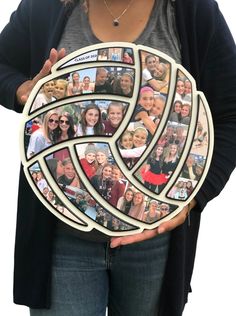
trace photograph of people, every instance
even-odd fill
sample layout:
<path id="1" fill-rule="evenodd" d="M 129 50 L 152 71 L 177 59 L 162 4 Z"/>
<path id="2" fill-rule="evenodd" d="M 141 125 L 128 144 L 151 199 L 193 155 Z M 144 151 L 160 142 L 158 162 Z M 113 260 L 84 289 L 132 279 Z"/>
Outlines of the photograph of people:
<path id="1" fill-rule="evenodd" d="M 86 75 L 85 77 L 84 75 L 81 85 L 81 92 L 82 94 L 93 93 L 94 91 L 94 85 L 95 84 L 91 83 L 91 81 L 90 77 Z"/>
<path id="2" fill-rule="evenodd" d="M 108 200 L 111 194 L 112 182 L 112 165 L 108 163 L 107 163 L 102 166 L 101 174 L 100 175 L 96 175 L 91 178 L 90 181 L 93 186 L 99 193 L 104 199 Z"/>
<path id="3" fill-rule="evenodd" d="M 171 113 L 169 117 L 169 121 L 172 122 L 174 122 L 179 123 L 179 119 L 181 114 L 182 103 L 183 105 L 182 101 L 178 100 L 176 100 L 173 104 L 173 108 Z"/>
<path id="4" fill-rule="evenodd" d="M 221 192 L 235 167 L 236 151 L 236 125 L 235 121 L 236 113 L 236 59 L 235 44 L 228 27 L 216 1 L 210 0 L 143 1 L 107 0 L 108 10 L 103 1 L 47 0 L 22 0 L 0 35 L 0 104 L 9 109 L 21 112 L 34 85 L 42 78 L 49 74 L 53 65 L 68 53 L 101 42 L 107 43 L 113 41 L 139 44 L 164 52 L 188 70 L 195 79 L 197 89 L 205 94 L 212 112 L 215 131 L 215 149 L 211 165 L 206 179 L 194 199 L 175 217 L 152 230 L 147 230 L 135 235 L 111 238 L 94 230 L 77 236 L 69 233 L 64 222 L 60 231 L 57 218 L 51 214 L 33 193 L 21 168 L 19 189 L 14 275 L 14 303 L 29 306 L 31 315 L 66 315 L 75 316 L 79 312 L 87 316 L 100 314 L 105 315 L 108 306 L 108 314 L 134 315 L 163 316 L 182 315 L 188 296 L 193 268 L 200 221 L 204 215 L 203 210 L 207 203 Z M 112 252 L 112 263 L 108 268 L 105 254 L 111 259 Z M 188 226 L 186 218 L 190 210 L 191 228 Z M 222 235 L 223 242 L 231 244 L 231 240 Z M 219 285 L 217 290 L 222 293 L 226 288 Z M 119 26 L 114 26 L 113 21 L 118 17 Z M 220 270 L 227 270 L 225 266 Z"/>
<path id="5" fill-rule="evenodd" d="M 64 79 L 59 79 L 55 80 L 54 92 L 53 96 L 54 96 L 56 100 L 59 100 L 64 98 L 67 97 L 67 91 L 68 81 Z"/>
<path id="6" fill-rule="evenodd" d="M 130 208 L 128 215 L 136 219 L 141 220 L 143 219 L 143 217 L 145 209 L 145 198 L 144 194 L 138 191 L 134 193 L 134 195 L 131 207 Z"/>
<path id="7" fill-rule="evenodd" d="M 109 149 L 108 145 L 104 144 L 103 145 L 97 146 L 96 147 L 96 156 L 97 166 L 96 175 L 101 175 L 102 170 L 104 165 L 108 163 L 108 158 L 110 155 Z"/>
<path id="8" fill-rule="evenodd" d="M 177 180 L 175 184 L 168 193 L 168 195 L 167 196 L 173 199 L 177 200 L 181 200 L 185 201 L 190 196 L 193 191 L 193 190 L 197 184 L 197 181 L 195 180 L 189 180 L 180 176 Z"/>
<path id="9" fill-rule="evenodd" d="M 70 157 L 63 160 L 62 163 L 64 171 L 64 174 L 58 178 L 58 183 L 63 186 L 72 186 L 78 188 L 80 188 L 80 182 L 79 178 L 76 173 L 75 169 Z"/>
<path id="10" fill-rule="evenodd" d="M 133 75 L 130 73 L 126 72 L 122 74 L 121 75 L 117 81 L 115 86 L 114 84 L 113 87 L 113 92 L 123 96 L 132 97 L 133 93 L 133 89 L 134 81 Z"/>
<path id="11" fill-rule="evenodd" d="M 191 151 L 194 154 L 199 155 L 206 156 L 207 154 L 209 143 L 209 133 L 207 125 L 208 125 L 207 121 L 206 114 L 205 110 L 202 104 L 200 102 L 200 108 L 198 120 L 197 124 L 197 128 L 195 134 L 193 144 Z"/>
<path id="12" fill-rule="evenodd" d="M 52 111 L 48 111 L 44 117 L 42 127 L 37 130 L 33 133 L 31 134 L 27 150 L 27 158 L 30 158 L 41 151 L 57 141 L 58 137 L 58 136 L 59 114 L 54 110 L 50 110 Z"/>
<path id="13" fill-rule="evenodd" d="M 113 135 L 119 126 L 123 118 L 125 110 L 125 105 L 124 107 L 123 103 L 111 101 L 108 106 L 107 111 L 107 116 L 106 120 L 103 120 L 103 124 L 105 129 L 105 134 L 108 135 Z"/>
<path id="14" fill-rule="evenodd" d="M 92 103 L 88 105 L 87 105 L 85 109 L 83 111 L 81 115 L 81 119 L 77 127 L 76 135 L 78 136 L 91 135 L 103 135 L 104 133 L 104 126 L 102 122 L 101 111 L 99 107 L 96 104 Z"/>
<path id="15" fill-rule="evenodd" d="M 71 79 L 68 84 L 67 89 L 67 95 L 70 96 L 81 94 L 81 89 L 80 76 L 78 72 L 75 72 L 71 74 Z"/>
<path id="16" fill-rule="evenodd" d="M 185 88 L 184 82 L 184 79 L 180 78 L 177 79 L 176 90 L 176 94 L 175 98 L 181 100 L 185 99 L 184 98 Z"/>
<path id="17" fill-rule="evenodd" d="M 95 88 L 94 92 L 97 93 L 108 93 L 108 94 L 113 92 L 112 86 L 109 83 L 107 79 L 108 79 L 108 72 L 105 68 L 99 67 L 97 70 L 96 75 Z"/>
<path id="18" fill-rule="evenodd" d="M 160 94 L 155 94 L 154 92 L 154 102 L 152 107 L 149 111 L 149 115 L 151 119 L 152 118 L 154 123 L 157 125 L 158 125 L 162 117 L 163 112 L 165 108 L 166 101 L 166 97 Z"/>
<path id="19" fill-rule="evenodd" d="M 96 146 L 93 144 L 88 144 L 85 148 L 84 153 L 84 157 L 82 158 L 80 158 L 80 163 L 87 177 L 90 179 L 96 174 L 97 167 L 96 158 Z M 81 149 L 80 145 L 77 145 L 77 149 L 79 153 Z"/>
<path id="20" fill-rule="evenodd" d="M 131 188 L 127 188 L 123 195 L 123 196 L 120 197 L 117 202 L 117 208 L 121 211 L 127 215 L 129 212 L 133 201 L 134 195 L 134 190 Z"/>
<path id="21" fill-rule="evenodd" d="M 183 124 L 188 125 L 190 124 L 191 114 L 191 105 L 187 103 L 183 103 L 181 107 L 181 109 L 179 119 L 179 123 Z"/>
<path id="22" fill-rule="evenodd" d="M 167 70 L 165 64 L 163 67 L 163 63 L 160 67 L 160 61 L 158 56 L 152 55 L 147 55 L 145 58 L 145 67 L 142 72 L 142 86 L 149 86 L 154 90 L 156 91 L 160 91 L 169 84 L 167 80 L 165 80 Z"/>
<path id="23" fill-rule="evenodd" d="M 31 111 L 33 111 L 40 108 L 46 104 L 56 100 L 57 99 L 53 96 L 54 94 L 54 90 L 55 84 L 53 80 L 46 82 L 43 86 L 41 90 L 42 90 L 37 96 L 35 99 L 31 108 Z"/>
<path id="24" fill-rule="evenodd" d="M 168 150 L 163 162 L 162 171 L 164 173 L 169 177 L 175 169 L 177 165 L 179 159 L 178 152 L 178 145 L 176 144 L 170 144 L 168 148 Z"/>
<path id="25" fill-rule="evenodd" d="M 159 219 L 161 218 L 161 211 L 157 208 L 159 208 L 159 204 L 158 201 L 154 200 L 151 200 L 148 205 L 148 210 L 144 212 L 143 217 L 143 221 L 147 223 L 153 223 Z"/>
<path id="26" fill-rule="evenodd" d="M 103 50 L 98 50 L 98 60 L 103 60 L 101 61 L 105 60 L 108 60 L 108 57 L 107 50 L 101 49 Z"/>
<path id="27" fill-rule="evenodd" d="M 76 137 L 75 136 L 75 126 L 74 121 L 72 115 L 69 114 L 71 113 L 66 112 L 64 113 L 62 113 L 59 117 L 59 126 L 58 137 L 58 141 L 62 141 Z"/>
<path id="28" fill-rule="evenodd" d="M 56 210 L 64 216 L 76 222 L 81 224 L 81 222 L 78 217 L 74 216 L 65 206 L 63 202 L 59 199 L 51 189 L 47 181 L 46 181 L 39 165 L 36 163 L 30 167 L 31 178 L 32 177 L 36 174 L 38 179 L 36 182 L 36 186 L 37 185 L 37 181 L 41 192 L 44 197 L 50 204 Z M 48 159 L 48 165 L 50 169 L 52 172 L 53 177 L 55 176 L 56 178 L 64 173 L 64 169 L 61 165 L 61 162 L 60 162 L 55 159 L 50 159 L 50 162 Z"/>
<path id="29" fill-rule="evenodd" d="M 133 132 L 125 131 L 125 135 L 121 136 L 121 140 L 120 147 L 118 148 L 122 158 L 123 158 L 123 161 L 129 162 L 129 167 L 131 167 L 135 165 L 135 164 L 139 159 L 147 147 L 148 132 L 145 128 L 140 126 L 136 128 Z M 132 143 L 132 148 L 127 148 L 131 146 Z M 132 135 L 132 139 L 131 141 L 131 136 L 129 135 Z M 125 142 L 125 147 L 124 145 Z"/>
<path id="30" fill-rule="evenodd" d="M 51 159 L 47 159 L 47 165 L 53 177 L 53 178 L 57 180 L 58 178 L 64 174 L 64 167 L 62 163 L 62 161 L 61 161 L 56 158 L 49 158 Z"/>
<path id="31" fill-rule="evenodd" d="M 133 59 L 130 55 L 130 51 L 129 53 L 126 49 L 123 54 L 122 61 L 125 63 L 133 64 Z"/>
<path id="32" fill-rule="evenodd" d="M 133 149 L 133 132 L 126 130 L 121 136 L 119 140 L 118 141 L 118 148 L 122 156 L 122 158 L 124 162 L 129 169 L 131 168 L 133 164 L 132 157 L 125 158 L 124 155 L 128 153 L 126 152 L 121 150 Z M 146 147 L 141 150 L 143 151 L 135 154 L 140 155 L 141 155 L 142 152 L 144 152 L 144 151 Z M 123 152 L 123 156 L 122 154 Z"/>
<path id="33" fill-rule="evenodd" d="M 112 173 L 111 177 L 112 181 L 112 185 L 109 197 L 108 198 L 109 203 L 116 208 L 119 198 L 123 196 L 126 187 L 126 183 L 123 175 L 121 171 L 117 165 L 112 165 Z"/>
<path id="34" fill-rule="evenodd" d="M 164 150 L 162 145 L 157 145 L 152 152 L 150 157 L 147 159 L 147 163 L 142 166 L 140 172 L 141 170 L 141 176 L 145 186 L 146 187 L 152 191 L 158 193 L 158 186 L 167 182 L 167 178 L 165 174 L 162 172 L 163 160 L 163 152 Z"/>
<path id="35" fill-rule="evenodd" d="M 181 172 L 181 176 L 188 179 L 195 180 L 196 178 L 196 165 L 195 156 L 191 154 L 187 157 L 186 163 L 185 163 L 183 168 Z"/>
<path id="36" fill-rule="evenodd" d="M 175 100 L 178 100 L 183 102 L 184 103 L 191 103 L 192 97 L 192 85 L 189 79 L 185 77 L 181 71 L 179 71 L 178 74 L 179 76 L 177 80 L 176 89 Z"/>

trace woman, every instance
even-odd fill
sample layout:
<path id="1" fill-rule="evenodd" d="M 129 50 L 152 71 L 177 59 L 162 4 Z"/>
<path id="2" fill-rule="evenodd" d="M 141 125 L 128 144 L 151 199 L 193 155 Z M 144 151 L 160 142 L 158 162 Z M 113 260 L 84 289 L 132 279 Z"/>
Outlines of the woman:
<path id="1" fill-rule="evenodd" d="M 70 158 L 67 158 L 62 161 L 63 169 L 63 175 L 60 176 L 57 180 L 58 184 L 59 184 L 63 186 L 70 186 L 75 187 L 79 189 L 80 187 L 80 181 L 78 176 L 76 172 L 73 164 Z"/>
<path id="2" fill-rule="evenodd" d="M 66 80 L 62 79 L 58 79 L 55 81 L 54 92 L 53 94 L 56 100 L 59 100 L 64 98 L 67 97 L 67 90 L 68 82 Z"/>
<path id="3" fill-rule="evenodd" d="M 104 134 L 104 126 L 102 123 L 101 112 L 98 106 L 94 104 L 89 104 L 82 113 L 81 118 L 81 120 L 77 128 L 76 136 L 80 136 L 87 135 L 92 135 L 97 134 L 95 135 L 100 135 Z"/>
<path id="4" fill-rule="evenodd" d="M 162 167 L 162 172 L 169 178 L 175 169 L 177 165 L 179 159 L 178 152 L 178 145 L 176 144 L 170 144 L 166 155 L 164 158 L 163 164 Z"/>
<path id="5" fill-rule="evenodd" d="M 65 141 L 65 140 L 73 138 L 75 135 L 75 130 L 73 117 L 67 112 L 63 113 L 59 116 L 59 132 L 58 141 Z"/>
<path id="6" fill-rule="evenodd" d="M 160 219 L 161 215 L 161 213 L 158 209 L 159 204 L 156 200 L 152 200 L 149 202 L 148 209 L 144 214 L 142 220 L 147 223 L 153 223 L 159 219 Z"/>
<path id="7" fill-rule="evenodd" d="M 96 175 L 101 175 L 102 169 L 105 164 L 108 163 L 109 151 L 107 146 L 100 146 L 96 148 L 96 160 L 97 164 L 96 169 Z"/>
<path id="8" fill-rule="evenodd" d="M 125 51 L 124 50 L 122 61 L 126 63 L 133 64 L 133 60 L 131 56 L 130 57 L 129 52 Z"/>
<path id="9" fill-rule="evenodd" d="M 31 112 L 42 107 L 55 100 L 56 100 L 53 96 L 55 84 L 53 80 L 47 82 L 43 85 L 42 90 L 37 96 L 31 108 Z"/>
<path id="10" fill-rule="evenodd" d="M 109 197 L 108 198 L 109 203 L 113 206 L 116 207 L 118 201 L 120 197 L 122 197 L 124 193 L 126 185 L 125 184 L 125 179 L 121 171 L 117 165 L 113 165 L 112 168 L 112 176 L 111 174 L 112 181 L 112 185 Z"/>
<path id="11" fill-rule="evenodd" d="M 150 115 L 150 111 L 152 108 L 154 104 L 154 90 L 150 87 L 143 87 L 140 89 L 139 96 L 138 105 L 136 106 L 131 119 L 131 122 L 139 122 L 143 124 L 145 128 L 147 128 L 150 134 L 154 136 L 157 126 L 153 121 L 153 120 Z"/>
<path id="12" fill-rule="evenodd" d="M 99 193 L 104 199 L 109 200 L 111 194 L 112 182 L 112 165 L 108 163 L 106 163 L 105 165 L 104 163 L 101 173 L 101 175 L 96 175 L 92 177 L 90 181 L 93 186 Z"/>
<path id="13" fill-rule="evenodd" d="M 81 85 L 81 92 L 82 94 L 93 93 L 94 91 L 94 85 L 91 84 L 91 81 L 89 76 L 84 76 L 83 81 Z"/>
<path id="14" fill-rule="evenodd" d="M 58 132 L 59 116 L 57 112 L 58 111 L 52 110 L 48 111 L 44 117 L 43 122 L 43 126 L 32 134 L 30 138 L 28 147 L 27 152 L 27 157 L 30 158 L 34 156 L 34 155 L 38 153 L 55 143 L 58 137 Z"/>
<path id="15" fill-rule="evenodd" d="M 136 163 L 140 158 L 144 152 L 147 146 L 148 131 L 144 127 L 140 126 L 142 127 L 137 127 L 132 134 L 132 148 L 130 148 L 130 149 L 126 147 L 125 149 L 119 148 L 119 151 L 122 157 L 124 162 L 128 162 L 129 163 L 129 167 L 131 167 L 136 164 Z M 128 159 L 132 158 L 132 160 Z"/>
<path id="16" fill-rule="evenodd" d="M 80 159 L 80 163 L 83 170 L 87 177 L 90 179 L 96 174 L 96 148 L 94 144 L 88 144 L 85 148 L 83 157 L 81 153 L 83 146 L 77 145 L 77 152 L 81 155 L 79 155 L 80 157 L 82 156 Z"/>
<path id="17" fill-rule="evenodd" d="M 130 210 L 132 203 L 134 195 L 134 191 L 130 188 L 128 188 L 125 192 L 123 196 L 119 198 L 118 202 L 117 203 L 117 207 L 118 209 L 126 214 L 128 214 Z"/>
<path id="18" fill-rule="evenodd" d="M 132 75 L 129 73 L 123 73 L 119 79 L 117 83 L 117 87 L 115 88 L 113 92 L 119 94 L 123 96 L 130 97 L 132 97 L 133 93 L 133 84 L 134 80 Z"/>
<path id="19" fill-rule="evenodd" d="M 158 229 L 144 232 L 135 236 L 113 239 L 110 246 L 114 247 L 139 241 L 138 245 L 131 245 L 110 251 L 106 244 L 97 242 L 96 246 L 79 238 L 65 237 L 64 241 L 61 233 L 55 233 L 56 220 L 33 195 L 23 173 L 21 172 L 15 260 L 15 286 L 14 299 L 16 303 L 30 305 L 32 315 L 42 312 L 52 313 L 57 309 L 49 280 L 55 285 L 54 273 L 55 265 L 51 260 L 57 252 L 65 250 L 66 254 L 76 238 L 74 250 L 82 249 L 80 254 L 89 253 L 90 260 L 106 253 L 109 263 L 109 276 L 113 273 L 113 282 L 116 286 L 109 289 L 110 296 L 117 302 L 121 302 L 120 308 L 123 315 L 137 315 L 137 311 L 142 315 L 156 315 L 158 309 L 161 316 L 181 316 L 189 292 L 197 237 L 201 211 L 207 203 L 221 191 L 235 165 L 236 139 L 231 136 L 236 133 L 235 120 L 235 88 L 236 84 L 235 71 L 236 67 L 235 46 L 229 31 L 216 3 L 212 0 L 203 0 L 151 1 L 135 0 L 127 9 L 127 1 L 109 1 L 109 9 L 120 19 L 114 19 L 102 1 L 89 1 L 85 12 L 81 7 L 61 3 L 57 0 L 46 0 L 34 1 L 24 0 L 0 37 L 0 103 L 18 112 L 22 112 L 22 105 L 26 102 L 28 94 L 37 81 L 49 73 L 52 65 L 65 54 L 65 49 L 49 50 L 53 47 L 67 47 L 67 53 L 98 41 L 124 41 L 147 45 L 165 52 L 189 70 L 196 79 L 198 89 L 205 93 L 213 114 L 215 128 L 218 132 L 215 139 L 215 148 L 221 148 L 220 153 L 216 149 L 207 178 L 194 201 L 173 219 L 160 225 Z M 63 315 L 72 314 L 71 306 L 77 304 L 74 310 L 82 309 L 85 315 L 97 315 L 97 305 L 104 313 L 107 300 L 107 276 L 102 280 L 101 268 L 95 275 L 99 282 L 91 285 L 91 274 L 87 273 L 82 286 L 71 291 L 71 297 L 76 291 L 76 297 L 71 304 L 66 304 Z M 115 254 L 111 260 L 128 258 L 125 267 L 121 265 L 110 266 L 110 253 Z M 188 211 L 197 203 L 191 215 L 191 230 L 185 221 Z M 139 279 L 143 274 L 139 267 L 144 267 L 148 274 L 141 284 Z M 115 302 L 109 299 L 109 310 L 115 309 Z M 162 282 L 154 280 L 158 268 Z M 85 307 L 79 294 L 83 295 L 89 302 Z M 99 288 L 96 293 L 102 296 L 93 294 L 99 283 L 104 291 Z M 122 291 L 116 290 L 123 284 L 126 279 L 125 286 Z M 67 284 L 75 284 L 75 272 L 72 281 Z M 63 301 L 61 297 L 56 301 L 61 303 L 63 310 Z M 64 274 L 59 283 L 67 280 Z M 65 244 L 65 238 L 70 246 L 61 247 Z M 82 267 L 79 275 L 85 276 Z M 71 29 L 76 38 L 71 39 Z M 76 261 L 77 268 L 82 258 Z M 132 261 L 132 270 L 127 268 Z M 25 222 L 24 228 L 21 226 L 23 218 Z M 170 235 L 163 233 L 171 229 Z M 158 261 L 160 256 L 165 259 Z M 147 294 L 142 292 L 147 288 Z M 38 307 L 37 313 L 33 307 Z M 161 256 L 159 250 L 161 246 Z"/>
<path id="20" fill-rule="evenodd" d="M 98 56 L 98 60 L 103 60 L 101 61 L 105 60 L 108 60 L 107 51 L 106 50 L 102 50 L 100 54 Z"/>
<path id="21" fill-rule="evenodd" d="M 70 96 L 81 94 L 81 88 L 80 77 L 78 72 L 73 72 L 71 76 L 71 80 L 68 84 L 67 89 L 67 95 Z"/>
<path id="22" fill-rule="evenodd" d="M 147 55 L 145 58 L 145 64 L 146 68 L 143 71 L 143 75 L 142 86 L 146 86 L 146 85 L 150 86 L 153 90 L 158 91 L 160 91 L 169 83 L 164 79 L 166 75 L 166 66 L 160 65 L 160 63 L 159 58 L 153 55 Z"/>
<path id="23" fill-rule="evenodd" d="M 144 182 L 144 185 L 153 192 L 154 192 L 158 189 L 158 185 L 160 185 L 164 183 L 166 183 L 167 180 L 165 176 L 162 172 L 163 156 L 163 146 L 159 145 L 157 145 L 154 149 L 151 155 L 152 156 L 147 159 L 147 163 L 145 166 L 141 168 L 141 172 L 142 178 Z"/>
<path id="24" fill-rule="evenodd" d="M 136 219 L 141 220 L 143 219 L 145 209 L 145 205 L 144 194 L 140 192 L 137 192 L 134 194 L 133 203 L 129 211 L 128 215 Z"/>

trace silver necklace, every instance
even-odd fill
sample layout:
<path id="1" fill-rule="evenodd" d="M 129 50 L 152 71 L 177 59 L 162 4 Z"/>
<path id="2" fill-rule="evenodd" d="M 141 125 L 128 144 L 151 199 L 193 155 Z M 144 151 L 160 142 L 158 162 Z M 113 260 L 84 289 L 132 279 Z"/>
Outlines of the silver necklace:
<path id="1" fill-rule="evenodd" d="M 125 14 L 130 7 L 134 0 L 131 0 L 127 6 L 121 13 L 119 16 L 115 17 L 113 13 L 109 7 L 106 0 L 104 0 L 104 4 L 106 8 L 112 17 L 113 19 L 112 24 L 113 22 L 113 26 L 117 26 L 115 27 L 119 26 L 120 22 L 119 21 L 121 17 Z"/>

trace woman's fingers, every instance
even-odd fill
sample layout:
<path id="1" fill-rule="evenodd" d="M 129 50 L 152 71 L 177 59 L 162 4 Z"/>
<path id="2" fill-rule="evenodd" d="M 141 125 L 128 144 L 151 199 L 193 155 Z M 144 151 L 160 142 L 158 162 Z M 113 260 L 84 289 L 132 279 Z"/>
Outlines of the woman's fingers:
<path id="1" fill-rule="evenodd" d="M 51 49 L 49 57 L 45 62 L 42 68 L 38 74 L 32 79 L 33 83 L 33 86 L 41 79 L 48 75 L 51 71 L 52 66 L 66 55 L 65 49 L 63 48 L 58 51 L 57 50 L 53 48 L 54 49 Z"/>
<path id="2" fill-rule="evenodd" d="M 111 239 L 110 247 L 113 248 L 120 246 L 134 243 L 143 241 L 147 239 L 150 239 L 154 237 L 158 234 L 157 229 L 156 227 L 155 229 L 151 230 L 145 230 L 141 233 L 123 237 L 115 237 Z"/>
<path id="3" fill-rule="evenodd" d="M 172 230 L 178 226 L 184 223 L 191 209 L 196 203 L 196 201 L 192 202 L 188 205 L 184 207 L 182 211 L 176 215 L 176 216 L 169 220 L 160 224 L 160 226 L 152 230 L 145 230 L 141 233 L 123 237 L 115 237 L 111 239 L 110 247 L 113 248 L 120 246 L 142 241 L 155 237 L 156 235 L 164 233 Z"/>

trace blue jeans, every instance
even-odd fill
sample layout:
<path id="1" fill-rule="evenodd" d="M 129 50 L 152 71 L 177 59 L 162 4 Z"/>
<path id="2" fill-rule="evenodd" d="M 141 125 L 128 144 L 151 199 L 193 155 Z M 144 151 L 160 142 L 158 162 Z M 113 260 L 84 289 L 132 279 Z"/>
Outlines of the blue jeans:
<path id="1" fill-rule="evenodd" d="M 45 309 L 30 309 L 30 316 L 105 316 L 107 306 L 109 316 L 156 316 L 158 309 L 159 299 L 168 252 L 169 240 L 170 234 L 168 233 L 140 243 L 124 246 L 115 249 L 111 249 L 108 243 L 99 243 L 86 241 L 68 234 L 60 234 L 56 236 L 53 258 L 51 294 L 51 307 L 49 310 Z"/>

